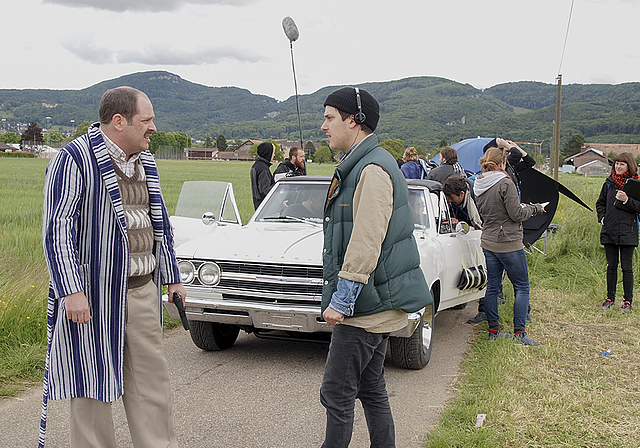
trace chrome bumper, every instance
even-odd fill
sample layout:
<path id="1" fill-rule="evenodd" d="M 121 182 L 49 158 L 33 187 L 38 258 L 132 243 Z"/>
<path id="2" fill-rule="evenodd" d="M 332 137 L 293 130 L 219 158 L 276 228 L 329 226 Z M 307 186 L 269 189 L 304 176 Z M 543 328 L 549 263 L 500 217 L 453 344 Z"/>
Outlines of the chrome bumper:
<path id="1" fill-rule="evenodd" d="M 211 322 L 255 328 L 265 330 L 277 330 L 309 333 L 318 332 L 331 332 L 333 328 L 322 319 L 319 306 L 282 305 L 267 303 L 255 303 L 211 297 L 204 299 L 187 296 L 185 306 L 187 320 Z M 392 337 L 410 337 L 420 322 L 424 310 L 422 310 L 415 313 L 409 313 L 409 324 L 402 329 L 391 333 Z M 173 303 L 168 303 L 168 295 L 163 295 L 164 306 L 171 318 L 180 319 L 177 309 Z"/>

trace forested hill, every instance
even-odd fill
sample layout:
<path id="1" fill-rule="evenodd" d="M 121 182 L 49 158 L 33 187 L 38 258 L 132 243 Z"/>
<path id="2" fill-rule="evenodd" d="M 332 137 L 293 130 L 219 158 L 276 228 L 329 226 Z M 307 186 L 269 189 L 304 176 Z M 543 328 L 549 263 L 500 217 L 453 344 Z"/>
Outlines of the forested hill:
<path id="1" fill-rule="evenodd" d="M 102 94 L 106 89 L 120 85 L 128 85 L 144 91 L 153 101 L 158 129 L 166 131 L 182 131 L 197 139 L 222 134 L 228 139 L 277 137 L 298 140 L 299 136 L 295 97 L 281 102 L 267 96 L 253 94 L 248 90 L 236 87 L 210 87 L 190 82 L 172 73 L 160 71 L 131 74 L 80 90 L 0 90 L 0 117 L 12 122 L 37 122 L 44 126 L 49 122 L 52 128 L 97 119 L 97 105 Z M 484 90 L 442 78 L 432 77 L 416 77 L 392 81 L 361 84 L 377 98 L 381 106 L 381 118 L 376 132 L 381 139 L 401 139 L 406 143 L 432 149 L 444 138 L 451 143 L 470 137 L 499 135 L 517 141 L 552 140 L 552 123 L 555 118 L 556 85 L 537 82 L 519 82 L 500 84 Z M 562 87 L 562 141 L 567 141 L 572 133 L 582 133 L 589 142 L 640 143 L 640 83 L 628 83 L 619 85 L 596 84 L 590 85 L 569 84 Z M 308 95 L 299 96 L 304 140 L 321 140 L 325 136 L 319 129 L 322 122 L 323 102 L 327 95 L 340 86 L 330 86 Z"/>

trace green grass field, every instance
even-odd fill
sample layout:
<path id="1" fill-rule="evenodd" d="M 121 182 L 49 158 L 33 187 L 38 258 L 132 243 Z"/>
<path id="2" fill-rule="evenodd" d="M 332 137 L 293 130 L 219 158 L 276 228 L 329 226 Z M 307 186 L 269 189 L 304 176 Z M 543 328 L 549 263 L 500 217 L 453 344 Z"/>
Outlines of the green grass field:
<path id="1" fill-rule="evenodd" d="M 46 301 L 48 285 L 48 275 L 42 249 L 41 234 L 44 178 L 47 159 L 0 158 L 0 397 L 9 396 L 42 380 L 46 347 Z M 158 160 L 158 167 L 164 196 L 170 215 L 174 211 L 183 182 L 190 180 L 214 180 L 232 182 L 237 203 L 243 222 L 247 222 L 253 213 L 249 174 L 251 162 L 166 161 Z M 333 165 L 321 165 L 309 164 L 308 174 L 332 174 Z M 165 323 L 168 328 L 177 324 L 170 317 Z"/>
<path id="2" fill-rule="evenodd" d="M 528 256 L 533 320 L 528 329 L 529 335 L 543 344 L 539 347 L 522 348 L 507 341 L 490 342 L 486 340 L 486 323 L 478 326 L 477 337 L 471 342 L 462 374 L 455 382 L 456 398 L 443 410 L 441 422 L 427 434 L 427 447 L 637 447 L 640 443 L 640 362 L 639 309 L 625 315 L 615 311 L 603 312 L 598 309 L 605 296 L 605 258 L 598 236 L 600 228 L 593 213 L 562 197 L 554 222 L 563 226 L 547 243 L 545 256 L 535 252 Z M 45 348 L 47 274 L 41 246 L 42 191 L 47 160 L 0 158 L 0 397 L 5 397 L 41 382 Z M 174 210 L 182 183 L 186 180 L 219 180 L 232 182 L 243 222 L 249 219 L 253 211 L 249 183 L 250 162 L 206 162 L 158 161 L 162 187 L 170 214 Z M 593 205 L 604 179 L 564 175 L 559 179 L 588 204 Z M 499 308 L 504 328 L 512 328 L 513 289 L 506 283 L 507 302 Z M 330 174 L 334 168 L 330 165 L 309 165 L 309 174 Z M 488 414 L 483 428 L 475 428 L 476 414 Z M 640 278 L 640 261 L 636 252 L 634 267 L 636 279 Z M 613 352 L 608 356 L 598 356 L 608 348 Z"/>
<path id="3" fill-rule="evenodd" d="M 547 243 L 546 256 L 535 252 L 528 256 L 533 321 L 527 328 L 529 335 L 543 345 L 536 347 L 522 347 L 505 340 L 494 342 L 487 341 L 487 324 L 481 324 L 467 354 L 462 375 L 455 381 L 456 397 L 446 408 L 438 425 L 428 435 L 427 448 L 456 447 L 620 447 L 637 448 L 640 444 L 640 345 L 638 309 L 628 314 L 612 311 L 602 312 L 599 307 L 605 298 L 605 257 L 599 238 L 600 227 L 595 215 L 595 203 L 604 179 L 564 175 L 559 179 L 594 210 L 590 212 L 562 196 L 553 222 L 563 226 Z M 512 330 L 513 289 L 506 280 L 507 303 L 500 306 L 501 326 Z M 633 263 L 636 285 L 640 270 L 637 250 Z M 477 414 L 487 414 L 483 428 L 475 428 Z M 616 302 L 621 305 L 621 281 Z M 612 355 L 598 356 L 609 349 Z"/>

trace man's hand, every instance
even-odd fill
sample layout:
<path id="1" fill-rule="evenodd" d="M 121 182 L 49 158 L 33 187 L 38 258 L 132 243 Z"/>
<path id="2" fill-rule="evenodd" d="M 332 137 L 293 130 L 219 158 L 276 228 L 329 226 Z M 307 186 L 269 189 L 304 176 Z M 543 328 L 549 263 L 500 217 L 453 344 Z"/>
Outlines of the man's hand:
<path id="1" fill-rule="evenodd" d="M 89 323 L 91 316 L 88 304 L 88 301 L 83 291 L 78 291 L 80 292 L 73 293 L 64 297 L 64 305 L 67 318 L 76 323 L 80 323 L 84 324 Z"/>
<path id="2" fill-rule="evenodd" d="M 327 307 L 324 312 L 323 315 L 324 320 L 330 325 L 336 325 L 343 321 L 344 319 L 344 315 L 330 307 Z"/>
<path id="3" fill-rule="evenodd" d="M 168 301 L 173 304 L 173 293 L 177 291 L 180 295 L 184 305 L 187 294 L 186 291 L 183 286 L 182 283 L 175 283 L 171 284 L 168 284 Z"/>

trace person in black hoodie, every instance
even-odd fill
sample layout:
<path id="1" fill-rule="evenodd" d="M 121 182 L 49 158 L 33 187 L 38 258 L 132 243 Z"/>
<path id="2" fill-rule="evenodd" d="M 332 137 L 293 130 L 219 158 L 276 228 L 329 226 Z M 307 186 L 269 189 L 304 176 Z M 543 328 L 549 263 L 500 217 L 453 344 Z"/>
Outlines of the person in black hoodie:
<path id="1" fill-rule="evenodd" d="M 269 142 L 264 142 L 259 144 L 257 150 L 258 156 L 251 169 L 250 174 L 254 207 L 256 210 L 274 184 L 274 178 L 270 171 L 270 168 L 275 147 L 273 143 Z"/>
<path id="2" fill-rule="evenodd" d="M 638 179 L 637 165 L 632 154 L 628 153 L 620 153 L 616 158 L 609 177 L 605 181 L 596 204 L 598 220 L 603 226 L 600 235 L 600 242 L 604 246 L 607 264 L 606 278 L 607 284 L 607 298 L 600 308 L 606 310 L 614 306 L 617 281 L 618 262 L 620 261 L 622 271 L 624 303 L 618 310 L 628 312 L 632 310 L 634 276 L 633 275 L 633 253 L 638 244 L 638 213 L 640 213 L 640 201 L 630 198 L 622 189 L 629 178 Z"/>

